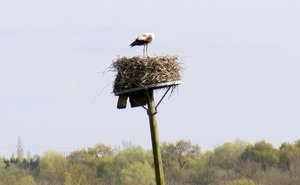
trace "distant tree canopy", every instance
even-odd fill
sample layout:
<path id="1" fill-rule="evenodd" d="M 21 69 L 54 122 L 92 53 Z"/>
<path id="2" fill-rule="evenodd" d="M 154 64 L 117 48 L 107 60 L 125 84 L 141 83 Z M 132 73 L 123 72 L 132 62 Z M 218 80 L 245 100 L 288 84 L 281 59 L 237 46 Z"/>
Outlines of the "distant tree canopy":
<path id="1" fill-rule="evenodd" d="M 233 143 L 225 143 L 222 145 L 215 148 L 214 153 L 209 159 L 210 164 L 213 166 L 219 167 L 225 169 L 231 169 L 238 165 L 239 161 L 240 160 L 235 160 L 244 152 L 248 145 L 248 143 L 242 142 L 238 140 Z"/>
<path id="2" fill-rule="evenodd" d="M 260 164 L 264 170 L 265 170 L 270 167 L 275 167 L 278 165 L 279 161 L 279 150 L 274 148 L 273 147 L 271 144 L 264 141 L 262 141 L 258 142 L 253 146 L 251 145 L 247 146 L 243 153 L 241 154 L 241 158 L 244 162 L 245 161 L 247 160 L 256 162 Z"/>
<path id="3" fill-rule="evenodd" d="M 232 143 L 227 142 L 211 151 L 201 151 L 199 146 L 191 143 L 190 141 L 180 140 L 174 143 L 165 142 L 161 144 L 162 159 L 164 168 L 166 185 L 298 185 L 300 181 L 300 139 L 292 143 L 282 143 L 278 149 L 265 141 L 260 141 L 252 145 L 238 140 Z M 43 155 L 24 158 L 20 159 L 20 157 L 0 158 L 0 185 L 155 185 L 155 179 L 152 152 L 144 149 L 140 146 L 133 145 L 129 145 L 122 149 L 115 149 L 110 146 L 103 144 L 98 144 L 92 147 L 74 151 L 66 156 L 54 151 L 46 151 Z"/>
<path id="4" fill-rule="evenodd" d="M 128 167 L 121 170 L 120 183 L 122 185 L 155 185 L 155 179 L 152 167 L 151 167 L 147 161 L 143 162 L 145 163 L 140 162 L 136 162 L 129 165 Z"/>

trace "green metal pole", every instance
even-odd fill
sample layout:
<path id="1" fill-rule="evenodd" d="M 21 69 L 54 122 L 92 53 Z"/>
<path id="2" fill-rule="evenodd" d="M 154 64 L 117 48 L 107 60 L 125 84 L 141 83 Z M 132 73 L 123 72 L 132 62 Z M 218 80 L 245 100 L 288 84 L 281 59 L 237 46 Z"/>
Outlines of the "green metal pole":
<path id="1" fill-rule="evenodd" d="M 153 94 L 153 90 L 148 90 L 148 114 L 149 118 L 151 135 L 152 145 L 153 154 L 155 171 L 156 179 L 156 184 L 159 185 L 165 185 L 164 179 L 164 175 L 161 156 L 159 140 L 158 133 L 157 123 L 155 113 L 156 115 L 156 110 L 154 98 Z"/>

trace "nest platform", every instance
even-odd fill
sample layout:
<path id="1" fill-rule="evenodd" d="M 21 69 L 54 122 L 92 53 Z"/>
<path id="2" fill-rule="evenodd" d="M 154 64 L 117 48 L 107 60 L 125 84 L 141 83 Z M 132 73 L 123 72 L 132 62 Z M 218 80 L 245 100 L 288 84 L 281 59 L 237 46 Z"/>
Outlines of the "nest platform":
<path id="1" fill-rule="evenodd" d="M 112 71 L 116 72 L 116 77 L 113 86 L 113 93 L 117 96 L 119 96 L 118 104 L 117 108 L 126 108 L 127 99 L 129 98 L 132 107 L 142 106 L 147 104 L 147 100 L 148 92 L 157 89 L 174 87 L 181 84 L 181 68 L 179 60 L 177 56 L 165 56 L 143 57 L 133 56 L 135 57 L 121 57 L 114 61 L 111 67 Z"/>

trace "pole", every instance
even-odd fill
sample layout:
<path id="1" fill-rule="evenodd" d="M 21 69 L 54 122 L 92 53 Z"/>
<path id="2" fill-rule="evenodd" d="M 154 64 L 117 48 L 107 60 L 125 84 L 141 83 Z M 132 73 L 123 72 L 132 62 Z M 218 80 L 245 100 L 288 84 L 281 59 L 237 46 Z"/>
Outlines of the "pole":
<path id="1" fill-rule="evenodd" d="M 161 156 L 159 140 L 158 133 L 157 123 L 155 115 L 156 113 L 156 108 L 153 94 L 153 90 L 149 89 L 148 90 L 148 114 L 149 118 L 151 135 L 152 145 L 153 154 L 155 171 L 156 179 L 156 184 L 159 185 L 165 185 L 164 180 L 164 175 Z"/>

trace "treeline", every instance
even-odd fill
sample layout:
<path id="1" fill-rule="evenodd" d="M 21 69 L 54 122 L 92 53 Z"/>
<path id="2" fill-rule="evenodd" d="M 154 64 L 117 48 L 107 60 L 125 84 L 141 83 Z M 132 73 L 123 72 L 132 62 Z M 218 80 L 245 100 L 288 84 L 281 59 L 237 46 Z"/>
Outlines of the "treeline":
<path id="1" fill-rule="evenodd" d="M 185 140 L 181 140 L 175 143 L 162 143 L 161 148 L 165 177 L 166 185 L 300 185 L 300 140 L 290 143 L 284 143 L 278 148 L 274 148 L 271 144 L 264 141 L 260 141 L 254 144 L 249 144 L 244 142 L 238 141 L 231 143 L 226 143 L 217 147 L 212 151 L 201 151 L 199 146 Z M 130 145 L 121 149 L 114 149 L 111 147 L 103 144 L 99 144 L 93 147 L 72 152 L 66 156 L 54 151 L 47 151 L 43 155 L 25 158 L 21 156 L 8 158 L 2 158 L 0 161 L 0 185 L 155 185 L 155 179 L 153 165 L 152 152 L 144 149 L 140 146 Z"/>

